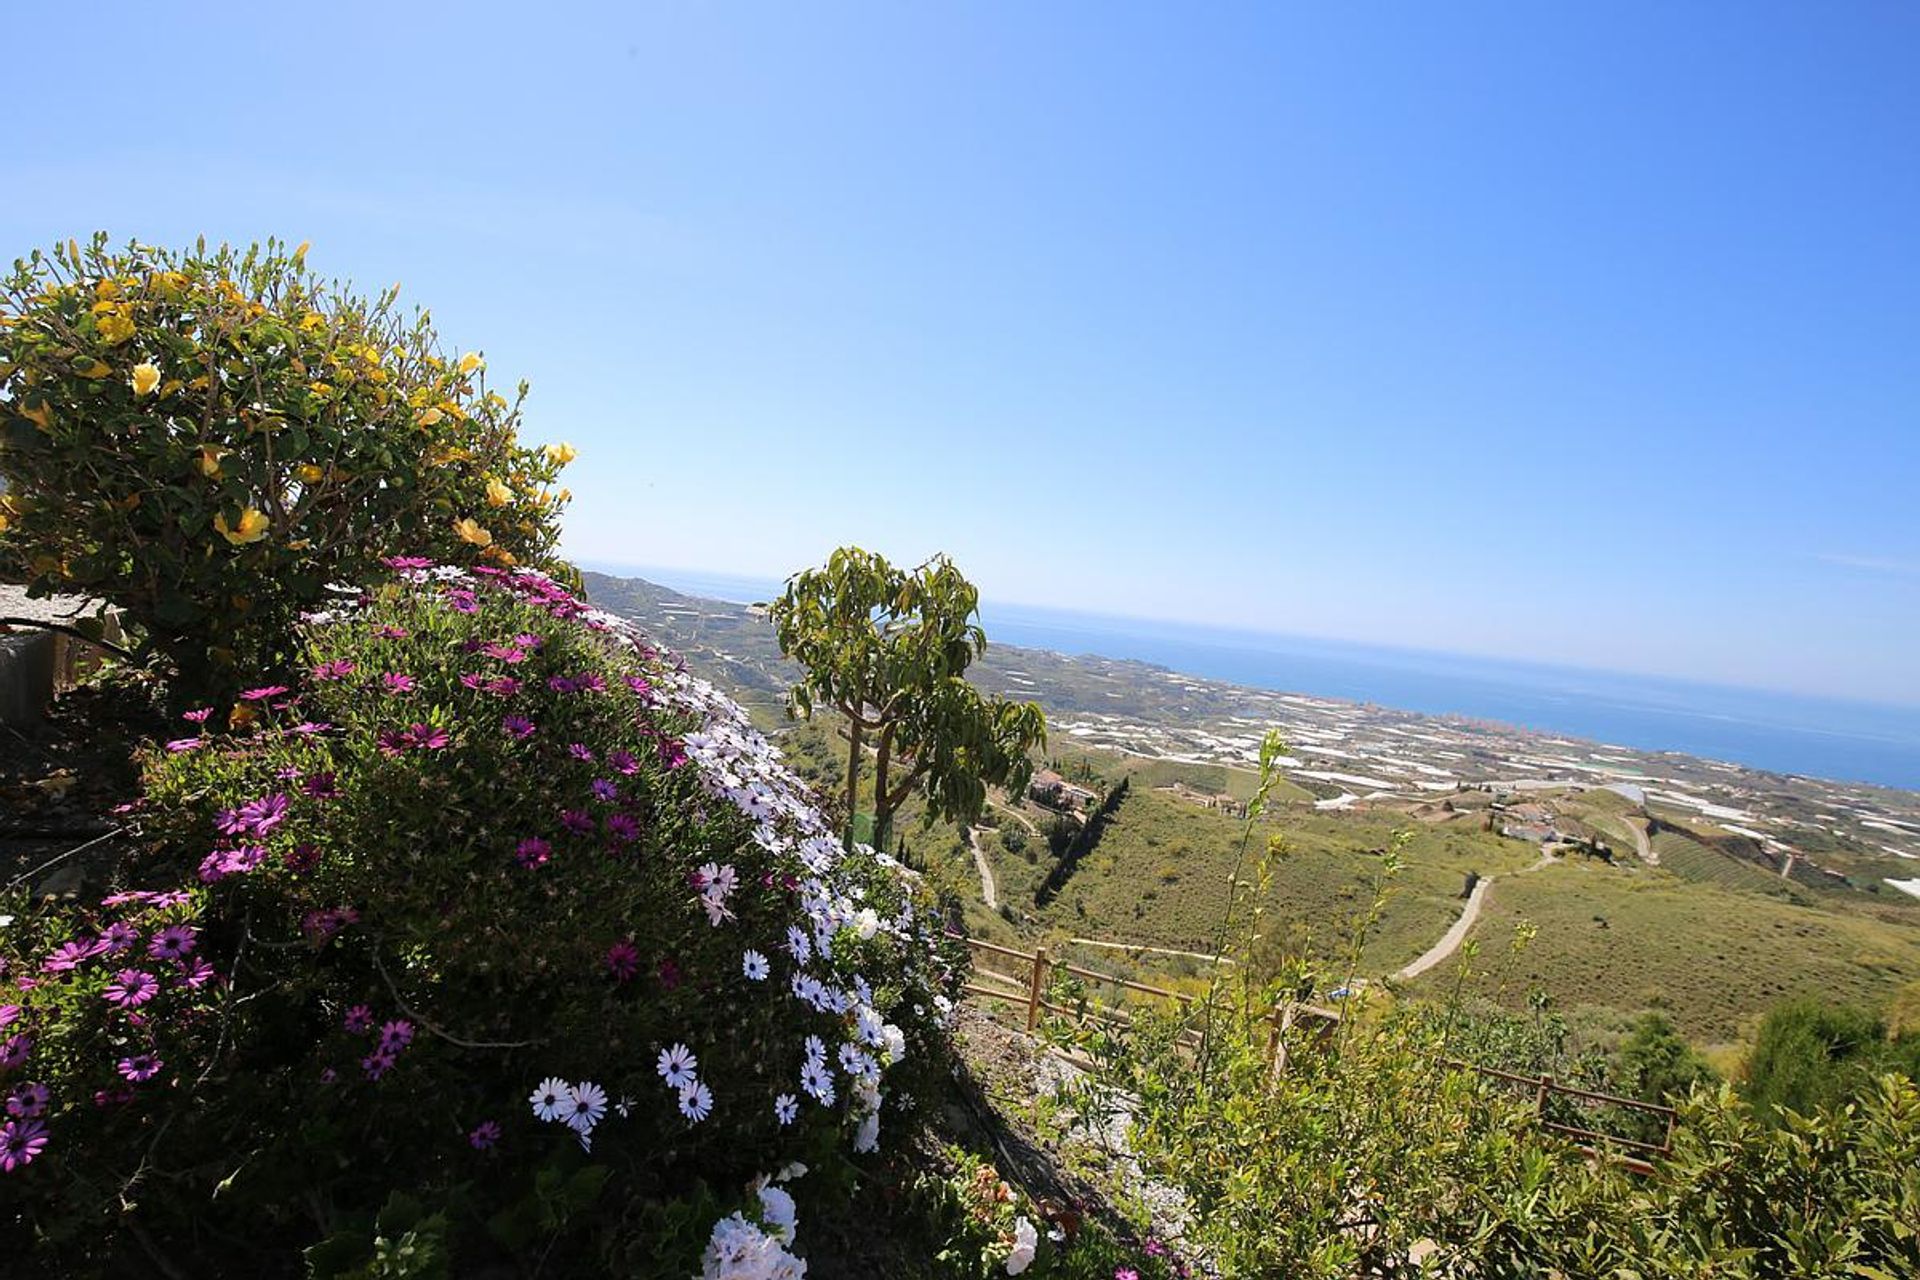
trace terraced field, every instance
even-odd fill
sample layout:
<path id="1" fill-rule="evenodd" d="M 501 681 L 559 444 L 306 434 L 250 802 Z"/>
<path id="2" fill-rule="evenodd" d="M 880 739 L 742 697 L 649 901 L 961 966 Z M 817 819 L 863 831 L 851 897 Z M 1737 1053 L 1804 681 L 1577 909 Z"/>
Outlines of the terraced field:
<path id="1" fill-rule="evenodd" d="M 1777 874 L 1713 848 L 1679 832 L 1662 830 L 1651 841 L 1659 856 L 1661 868 L 1690 881 L 1717 885 L 1728 890 L 1762 893 L 1781 898 L 1803 899 L 1806 895 Z"/>

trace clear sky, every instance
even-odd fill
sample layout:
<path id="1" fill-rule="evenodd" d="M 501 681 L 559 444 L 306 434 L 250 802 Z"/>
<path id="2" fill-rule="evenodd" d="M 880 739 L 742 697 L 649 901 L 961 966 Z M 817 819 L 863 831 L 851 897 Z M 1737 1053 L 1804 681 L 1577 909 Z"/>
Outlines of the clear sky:
<path id="1" fill-rule="evenodd" d="M 312 240 L 314 266 L 428 304 L 450 343 L 485 349 L 495 376 L 531 378 L 533 434 L 578 444 L 567 547 L 582 558 L 784 575 L 853 540 L 903 560 L 948 550 L 988 597 L 1920 703 L 1920 6 L 1909 4 L 705 4 L 53 5 L 10 4 L 0 255 L 100 228 L 118 237 Z"/>

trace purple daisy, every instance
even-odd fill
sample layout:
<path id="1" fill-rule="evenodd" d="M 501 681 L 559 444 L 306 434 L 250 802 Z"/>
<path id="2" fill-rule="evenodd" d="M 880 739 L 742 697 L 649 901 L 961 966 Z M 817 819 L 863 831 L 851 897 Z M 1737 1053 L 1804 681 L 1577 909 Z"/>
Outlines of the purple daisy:
<path id="1" fill-rule="evenodd" d="M 489 1150 L 496 1146 L 502 1135 L 502 1129 L 497 1121 L 487 1120 L 475 1127 L 468 1136 L 469 1145 L 476 1150 Z"/>
<path id="2" fill-rule="evenodd" d="M 9 1121 L 0 1126 L 0 1171 L 11 1172 L 32 1162 L 46 1148 L 48 1136 L 45 1124 L 37 1120 Z"/>
<path id="3" fill-rule="evenodd" d="M 10 1070 L 25 1064 L 34 1044 L 33 1038 L 25 1034 L 16 1034 L 0 1043 L 0 1070 Z"/>
<path id="4" fill-rule="evenodd" d="M 549 842 L 539 837 L 528 837 L 518 843 L 515 853 L 516 859 L 523 868 L 531 869 L 545 864 L 550 858 L 552 850 Z"/>
<path id="5" fill-rule="evenodd" d="M 101 948 L 98 941 L 70 940 L 59 947 L 42 962 L 41 969 L 47 973 L 63 973 L 72 971 L 81 963 L 98 954 Z"/>
<path id="6" fill-rule="evenodd" d="M 343 1019 L 343 1028 L 350 1033 L 361 1034 L 371 1030 L 373 1023 L 372 1011 L 368 1005 L 358 1004 L 348 1009 Z"/>
<path id="7" fill-rule="evenodd" d="M 343 794 L 338 787 L 335 773 L 331 771 L 324 771 L 307 778 L 302 785 L 302 793 L 309 798 L 322 801 L 339 799 Z"/>
<path id="8" fill-rule="evenodd" d="M 418 750 L 437 750 L 446 747 L 450 741 L 450 736 L 446 730 L 423 723 L 417 723 L 409 726 L 404 736 L 406 745 Z"/>
<path id="9" fill-rule="evenodd" d="M 143 970 L 129 968 L 117 972 L 103 994 L 109 1003 L 122 1008 L 133 1008 L 148 1003 L 159 991 L 159 980 L 152 974 Z"/>
<path id="10" fill-rule="evenodd" d="M 154 959 L 174 961 L 183 959 L 194 950 L 196 938 L 195 929 L 182 924 L 175 924 L 159 930 L 151 939 L 148 946 L 148 955 Z"/>
<path id="11" fill-rule="evenodd" d="M 582 743 L 574 742 L 569 745 L 567 754 L 574 759 L 585 762 L 594 762 L 595 756 L 591 749 Z"/>
<path id="12" fill-rule="evenodd" d="M 121 1059 L 117 1064 L 117 1069 L 124 1078 L 135 1083 L 142 1083 L 156 1075 L 164 1064 L 157 1056 L 149 1052 L 143 1052 Z"/>
<path id="13" fill-rule="evenodd" d="M 383 674 L 381 678 L 381 684 L 386 693 L 393 694 L 402 694 L 411 692 L 415 690 L 416 684 L 411 676 L 403 673 L 389 672 Z"/>
<path id="14" fill-rule="evenodd" d="M 591 815 L 581 810 L 563 809 L 560 816 L 561 824 L 573 833 L 581 835 L 592 835 L 596 829 L 596 824 Z"/>
<path id="15" fill-rule="evenodd" d="M 590 791 L 595 798 L 604 803 L 611 803 L 618 799 L 618 788 L 612 781 L 605 779 L 595 779 L 590 785 Z"/>
<path id="16" fill-rule="evenodd" d="M 618 812 L 608 815 L 605 822 L 606 832 L 610 839 L 621 844 L 631 843 L 639 837 L 641 828 L 638 819 L 629 813 Z"/>
<path id="17" fill-rule="evenodd" d="M 10 1116 L 22 1119 L 32 1119 L 44 1113 L 50 1100 L 50 1091 L 44 1083 L 30 1082 L 19 1086 L 6 1098 L 5 1111 Z"/>
<path id="18" fill-rule="evenodd" d="M 512 738 L 523 740 L 535 733 L 535 726 L 531 720 L 519 715 L 508 715 L 502 721 L 502 730 Z"/>
<path id="19" fill-rule="evenodd" d="M 322 663 L 313 668 L 312 675 L 315 680 L 323 682 L 330 682 L 342 680 L 353 674 L 356 669 L 356 664 L 350 660 L 341 659 Z"/>
<path id="20" fill-rule="evenodd" d="M 139 941 L 139 932 L 129 923 L 122 921 L 116 921 L 103 931 L 97 944 L 103 954 L 118 954 L 134 946 Z"/>
<path id="21" fill-rule="evenodd" d="M 640 964 L 640 955 L 636 946 L 629 940 L 621 940 L 609 947 L 605 957 L 605 963 L 608 970 L 617 981 L 624 982 L 631 980 L 638 972 Z"/>
<path id="22" fill-rule="evenodd" d="M 264 702 L 285 695 L 290 691 L 287 686 L 279 685 L 271 685 L 243 691 L 238 695 L 241 701 L 250 702 Z"/>

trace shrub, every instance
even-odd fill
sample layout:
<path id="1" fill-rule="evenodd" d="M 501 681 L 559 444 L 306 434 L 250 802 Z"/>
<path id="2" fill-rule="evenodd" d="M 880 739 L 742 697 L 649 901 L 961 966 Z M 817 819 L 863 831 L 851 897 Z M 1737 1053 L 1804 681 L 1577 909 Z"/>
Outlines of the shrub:
<path id="1" fill-rule="evenodd" d="M 25 993 L 4 1011 L 8 1086 L 45 1086 L 30 1150 L 11 1128 L 0 1216 L 50 1264 L 111 1266 L 134 1250 L 196 1263 L 195 1275 L 291 1272 L 289 1245 L 307 1245 L 314 1274 L 359 1274 L 382 1249 L 457 1260 L 463 1274 L 496 1255 L 546 1257 L 561 1273 L 686 1274 L 739 1248 L 774 1266 L 786 1253 L 778 1197 L 757 1196 L 755 1212 L 714 1222 L 749 1176 L 876 1145 L 884 1111 L 913 1107 L 916 1078 L 943 1065 L 943 1017 L 958 964 L 910 875 L 869 849 L 843 854 L 831 828 L 737 708 L 541 574 L 397 564 L 402 580 L 306 621 L 304 675 L 293 685 L 245 690 L 235 731 L 189 734 L 156 755 L 137 817 L 147 851 L 97 911 L 15 902 L 0 948 Z"/>
<path id="2" fill-rule="evenodd" d="M 114 253 L 98 235 L 85 250 L 73 243 L 19 262 L 0 290 L 0 474 L 11 491 L 0 501 L 0 570 L 40 593 L 77 590 L 112 602 L 143 630 L 147 648 L 172 662 L 189 693 L 230 692 L 241 672 L 269 670 L 290 655 L 295 614 L 320 602 L 328 582 L 370 582 L 379 557 L 407 550 L 503 565 L 543 563 L 554 545 L 564 495 L 548 491 L 571 449 L 523 447 L 516 439 L 525 385 L 512 402 L 490 389 L 478 354 L 446 359 L 426 313 L 403 320 L 391 290 L 370 301 L 318 281 L 305 267 L 304 247 L 175 252 L 135 244 Z"/>
<path id="3" fill-rule="evenodd" d="M 1763 1116 L 1778 1106 L 1807 1114 L 1819 1107 L 1840 1104 L 1867 1085 L 1886 1058 L 1886 1030 L 1882 1021 L 1870 1012 L 1849 1006 L 1829 1004 L 1811 996 L 1780 1003 L 1764 1017 L 1747 1063 L 1742 1092 Z"/>

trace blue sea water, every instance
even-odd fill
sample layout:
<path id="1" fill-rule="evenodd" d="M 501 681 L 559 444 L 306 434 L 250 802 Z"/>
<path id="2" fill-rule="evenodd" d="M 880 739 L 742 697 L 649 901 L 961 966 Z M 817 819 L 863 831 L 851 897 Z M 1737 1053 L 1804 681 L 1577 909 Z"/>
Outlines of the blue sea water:
<path id="1" fill-rule="evenodd" d="M 988 602 L 982 605 L 982 621 L 992 642 L 1155 663 L 1182 673 L 1272 690 L 1330 697 L 1429 714 L 1454 714 L 1644 750 L 1669 751 L 1786 773 L 1920 790 L 1920 708 L 1875 704 L 1611 672 Z M 605 566 L 607 572 L 636 574 L 687 594 L 737 602 L 765 600 L 781 588 L 774 579 L 658 568 Z"/>

